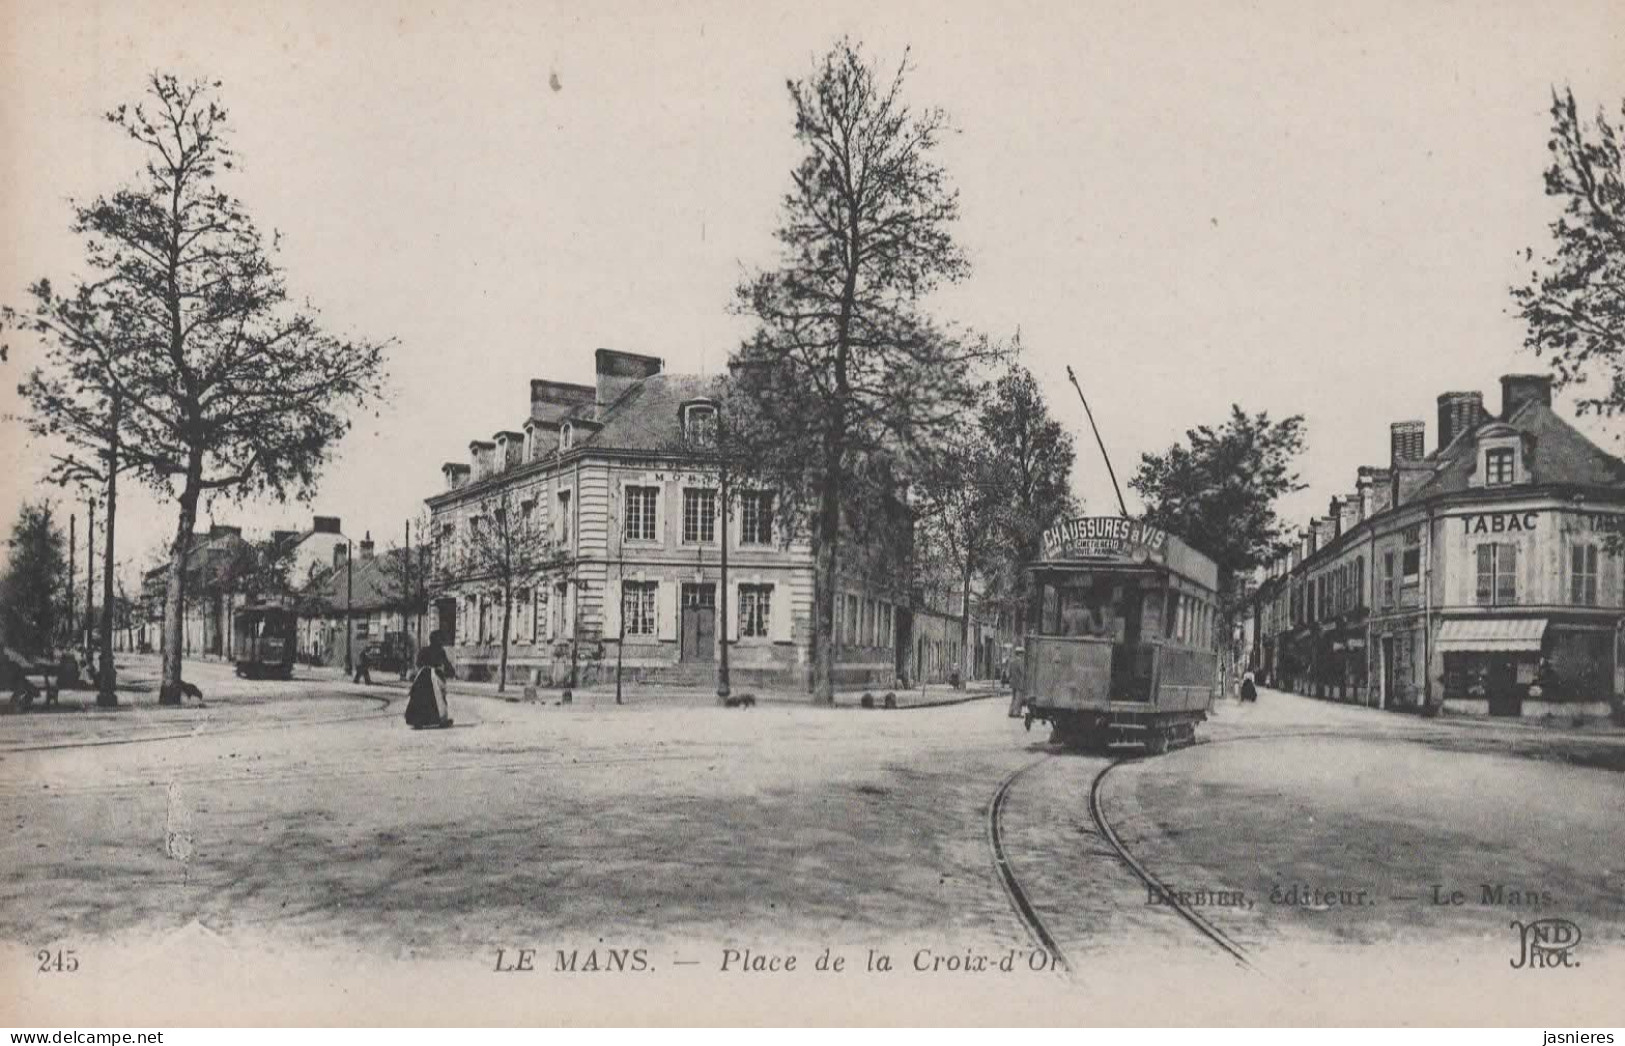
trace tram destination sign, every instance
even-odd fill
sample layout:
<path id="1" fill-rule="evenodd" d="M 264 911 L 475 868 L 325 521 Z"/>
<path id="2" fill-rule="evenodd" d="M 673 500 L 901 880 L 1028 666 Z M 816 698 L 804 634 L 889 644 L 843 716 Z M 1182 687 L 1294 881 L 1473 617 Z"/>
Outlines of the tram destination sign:
<path id="1" fill-rule="evenodd" d="M 1140 521 L 1119 517 L 1077 517 L 1058 524 L 1045 532 L 1043 540 L 1044 559 L 1094 558 L 1099 557 L 1164 560 L 1168 546 L 1168 534 Z"/>

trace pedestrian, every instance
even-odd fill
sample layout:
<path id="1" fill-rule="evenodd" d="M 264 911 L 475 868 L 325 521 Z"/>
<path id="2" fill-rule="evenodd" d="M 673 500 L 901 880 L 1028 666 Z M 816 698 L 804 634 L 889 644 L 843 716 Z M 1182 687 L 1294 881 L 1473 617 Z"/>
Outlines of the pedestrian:
<path id="1" fill-rule="evenodd" d="M 369 686 L 373 683 L 370 674 L 370 661 L 368 648 L 363 648 L 357 662 L 353 679 L 354 683 L 364 683 Z"/>
<path id="2" fill-rule="evenodd" d="M 434 726 L 449 727 L 454 725 L 447 706 L 445 678 L 455 678 L 455 670 L 444 649 L 442 632 L 433 631 L 427 646 L 418 651 L 416 659 L 417 671 L 409 691 L 409 698 L 405 712 L 406 722 L 415 729 Z"/>
<path id="3" fill-rule="evenodd" d="M 1240 689 L 1240 700 L 1257 702 L 1257 689 L 1252 672 L 1244 673 Z"/>
<path id="4" fill-rule="evenodd" d="M 1025 653 L 1024 648 L 1018 646 L 1014 648 L 1008 667 L 1009 684 L 1012 692 L 1008 715 L 1011 719 L 1024 717 L 1027 698 L 1025 691 L 1025 667 L 1024 663 Z"/>

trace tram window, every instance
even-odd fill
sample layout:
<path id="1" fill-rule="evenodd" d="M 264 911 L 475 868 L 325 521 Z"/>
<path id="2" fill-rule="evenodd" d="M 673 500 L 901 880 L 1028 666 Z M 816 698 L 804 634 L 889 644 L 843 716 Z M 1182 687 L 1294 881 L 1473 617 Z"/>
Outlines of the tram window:
<path id="1" fill-rule="evenodd" d="M 1164 612 L 1166 601 L 1166 594 L 1160 589 L 1148 589 L 1143 596 L 1142 618 L 1141 622 L 1142 634 L 1149 637 L 1162 636 L 1167 626 L 1167 619 Z"/>
<path id="2" fill-rule="evenodd" d="M 1046 635 L 1098 637 L 1117 642 L 1125 642 L 1129 633 L 1138 631 L 1139 591 L 1122 578 L 1082 575 L 1061 585 L 1046 585 L 1043 600 L 1043 630 Z"/>

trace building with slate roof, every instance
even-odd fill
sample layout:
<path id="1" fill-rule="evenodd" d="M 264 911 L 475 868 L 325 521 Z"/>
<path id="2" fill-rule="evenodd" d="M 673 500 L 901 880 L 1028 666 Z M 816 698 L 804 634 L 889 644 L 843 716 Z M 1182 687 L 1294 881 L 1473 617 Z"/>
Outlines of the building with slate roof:
<path id="1" fill-rule="evenodd" d="M 706 685 L 714 681 L 724 615 L 733 685 L 804 685 L 807 679 L 813 575 L 810 548 L 798 535 L 786 534 L 769 493 L 743 491 L 726 523 L 719 509 L 717 476 L 685 445 L 714 425 L 721 405 L 719 378 L 666 372 L 656 357 L 597 349 L 594 386 L 533 379 L 528 418 L 469 444 L 469 459 L 443 465 L 444 490 L 427 499 L 439 586 L 431 616 L 460 672 L 478 679 L 495 673 L 500 654 L 503 600 L 491 578 L 453 576 L 452 551 L 467 528 L 484 525 L 500 496 L 546 528 L 561 564 L 518 590 L 509 628 L 510 676 L 552 684 L 612 679 L 618 662 L 625 679 Z M 837 685 L 945 680 L 959 659 L 960 618 L 925 607 L 900 587 L 861 580 L 845 569 L 836 604 Z M 727 614 L 719 614 L 723 525 L 728 543 Z M 993 639 L 978 626 L 971 632 L 979 654 Z"/>
<path id="2" fill-rule="evenodd" d="M 353 562 L 341 546 L 329 566 L 314 573 L 299 592 L 298 656 L 313 663 L 352 666 L 351 653 L 382 641 L 388 633 L 405 633 L 412 650 L 423 644 L 423 624 L 407 605 L 406 593 L 419 589 L 422 579 L 414 578 L 410 571 L 423 568 L 406 562 L 407 550 L 396 548 L 377 553 L 369 531 L 356 545 Z"/>
<path id="3" fill-rule="evenodd" d="M 247 600 L 234 575 L 252 543 L 243 537 L 241 527 L 213 523 L 207 532 L 194 534 L 184 562 L 186 598 L 182 616 L 183 656 L 211 656 L 233 658 L 232 612 Z M 288 565 L 288 582 L 297 592 L 321 572 L 341 563 L 348 545 L 338 517 L 315 516 L 307 530 L 274 530 L 269 538 L 284 550 Z M 144 649 L 161 650 L 163 611 L 169 565 L 165 562 L 146 571 L 142 580 L 142 620 L 139 643 Z"/>
<path id="4" fill-rule="evenodd" d="M 1389 465 L 1359 469 L 1354 493 L 1331 499 L 1328 515 L 1311 521 L 1296 548 L 1267 567 L 1252 603 L 1251 658 L 1254 670 L 1277 688 L 1386 708 L 1437 709 L 1496 715 L 1604 715 L 1613 695 L 1625 690 L 1619 634 L 1625 619 L 1625 576 L 1608 536 L 1625 526 L 1625 464 L 1587 439 L 1553 409 L 1551 377 L 1543 375 L 1503 376 L 1500 410 L 1490 414 L 1478 392 L 1448 392 L 1438 396 L 1438 445 L 1425 454 L 1425 421 L 1393 423 Z"/>

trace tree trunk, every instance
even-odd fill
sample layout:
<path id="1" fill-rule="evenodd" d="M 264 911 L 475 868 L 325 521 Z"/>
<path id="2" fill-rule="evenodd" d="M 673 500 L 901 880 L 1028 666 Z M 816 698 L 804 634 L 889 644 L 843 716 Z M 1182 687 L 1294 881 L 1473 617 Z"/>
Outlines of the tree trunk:
<path id="1" fill-rule="evenodd" d="M 971 667 L 973 663 L 970 642 L 969 615 L 971 602 L 970 595 L 971 570 L 968 560 L 962 572 L 961 628 L 960 659 L 960 689 L 964 687 L 972 675 Z"/>
<path id="2" fill-rule="evenodd" d="M 202 456 L 194 452 L 189 461 L 185 486 L 179 498 L 180 508 L 175 538 L 172 544 L 165 599 L 162 675 L 159 697 L 160 705 L 179 706 L 181 702 L 185 568 L 201 490 Z"/>
<path id="3" fill-rule="evenodd" d="M 812 699 L 815 704 L 833 704 L 835 651 L 834 640 L 834 625 L 836 593 L 836 554 L 838 545 L 840 493 L 837 470 L 826 470 L 814 539 L 814 598 L 812 641 Z"/>
<path id="4" fill-rule="evenodd" d="M 506 585 L 503 591 L 504 595 L 504 606 L 501 647 L 499 665 L 498 693 L 505 693 L 511 626 L 512 600 L 510 589 Z"/>

